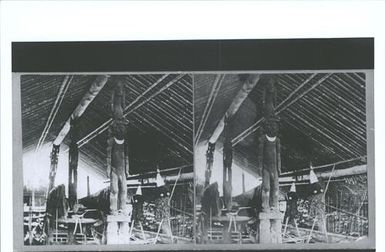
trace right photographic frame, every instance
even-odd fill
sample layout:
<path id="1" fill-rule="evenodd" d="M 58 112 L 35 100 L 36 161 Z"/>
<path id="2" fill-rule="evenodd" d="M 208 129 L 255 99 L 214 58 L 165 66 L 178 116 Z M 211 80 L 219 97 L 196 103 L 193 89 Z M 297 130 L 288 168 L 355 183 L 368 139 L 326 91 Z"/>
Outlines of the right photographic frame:
<path id="1" fill-rule="evenodd" d="M 194 143 L 196 244 L 265 244 L 269 245 L 297 244 L 301 246 L 308 244 L 334 244 L 345 248 L 371 243 L 374 233 L 373 189 L 374 184 L 373 129 L 373 71 L 359 70 L 323 71 L 221 72 L 194 74 Z"/>

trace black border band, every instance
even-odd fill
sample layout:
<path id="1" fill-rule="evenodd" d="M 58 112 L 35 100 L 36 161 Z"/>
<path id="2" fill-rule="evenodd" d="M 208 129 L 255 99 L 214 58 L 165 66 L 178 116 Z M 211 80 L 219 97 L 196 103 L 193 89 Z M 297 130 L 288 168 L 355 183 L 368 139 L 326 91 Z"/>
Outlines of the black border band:
<path id="1" fill-rule="evenodd" d="M 271 39 L 249 40 L 191 40 L 157 41 L 126 41 L 104 42 L 12 42 L 12 72 L 122 72 L 129 71 L 136 72 L 159 71 L 218 71 L 285 70 L 370 69 L 374 69 L 374 38 L 336 38 L 332 39 Z"/>

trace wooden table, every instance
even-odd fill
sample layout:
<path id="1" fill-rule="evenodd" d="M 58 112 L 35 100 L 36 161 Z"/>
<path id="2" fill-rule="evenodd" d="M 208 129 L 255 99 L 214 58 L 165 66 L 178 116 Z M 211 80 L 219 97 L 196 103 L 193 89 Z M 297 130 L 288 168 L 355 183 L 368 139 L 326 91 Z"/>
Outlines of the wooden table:
<path id="1" fill-rule="evenodd" d="M 234 224 L 234 228 L 235 232 L 238 232 L 239 238 L 239 243 L 242 243 L 242 233 L 241 235 L 242 228 L 239 227 L 242 227 L 246 223 L 251 220 L 251 217 L 245 216 L 238 216 L 232 213 L 228 213 L 227 215 L 223 216 L 216 216 L 212 217 L 211 221 L 214 222 L 219 222 L 224 223 L 223 236 L 225 242 L 229 242 L 229 238 L 231 241 L 231 233 L 232 223 Z"/>
<path id="2" fill-rule="evenodd" d="M 75 226 L 77 230 L 78 225 L 79 227 L 81 232 L 84 236 L 86 242 L 86 229 L 87 225 L 91 225 L 97 222 L 98 221 L 97 219 L 89 218 L 84 218 L 80 216 L 76 215 L 75 215 L 70 218 L 62 218 L 58 219 L 58 223 L 62 224 L 66 224 L 68 227 L 68 239 L 67 243 L 70 244 L 74 244 L 75 242 L 75 235 L 76 233 Z"/>

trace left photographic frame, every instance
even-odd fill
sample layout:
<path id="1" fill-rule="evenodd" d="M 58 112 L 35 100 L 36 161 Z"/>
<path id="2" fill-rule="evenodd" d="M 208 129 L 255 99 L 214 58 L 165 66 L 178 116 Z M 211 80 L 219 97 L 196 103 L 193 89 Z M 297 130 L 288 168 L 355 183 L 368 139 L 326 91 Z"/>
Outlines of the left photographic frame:
<path id="1" fill-rule="evenodd" d="M 23 239 L 24 246 L 64 245 L 141 244 L 194 244 L 194 229 L 193 118 L 193 85 L 192 76 L 188 74 L 161 73 L 153 74 L 74 74 L 68 73 L 52 74 L 14 73 L 13 86 L 17 91 L 15 103 L 20 113 L 19 140 L 21 144 L 18 149 L 20 162 L 16 172 L 22 175 L 22 199 L 14 204 L 23 208 L 23 218 L 17 218 L 18 240 Z"/>

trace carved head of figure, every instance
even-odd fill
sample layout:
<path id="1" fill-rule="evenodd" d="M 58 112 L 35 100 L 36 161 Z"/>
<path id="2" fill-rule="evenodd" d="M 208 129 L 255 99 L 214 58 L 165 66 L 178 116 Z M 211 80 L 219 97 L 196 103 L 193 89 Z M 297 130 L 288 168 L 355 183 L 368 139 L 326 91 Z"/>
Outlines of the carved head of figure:
<path id="1" fill-rule="evenodd" d="M 79 118 L 75 119 L 71 117 L 70 122 L 70 136 L 73 142 L 75 142 L 80 139 L 79 134 L 80 129 L 79 124 Z"/>
<path id="2" fill-rule="evenodd" d="M 133 198 L 133 204 L 135 205 L 139 205 L 139 206 L 143 205 L 144 201 L 144 200 L 142 195 L 134 195 Z"/>
<path id="3" fill-rule="evenodd" d="M 267 81 L 265 85 L 265 92 L 268 93 L 275 93 L 276 91 L 275 84 L 276 86 L 276 79 L 272 77 L 270 77 Z"/>
<path id="4" fill-rule="evenodd" d="M 324 189 L 322 185 L 320 185 L 322 184 L 318 182 L 310 185 L 311 189 L 310 187 L 311 193 L 311 194 L 316 195 L 316 194 L 320 194 L 324 193 Z"/>
<path id="5" fill-rule="evenodd" d="M 120 96 L 123 95 L 123 91 L 124 85 L 123 80 L 118 78 L 116 83 L 115 90 L 115 94 L 116 96 Z"/>
<path id="6" fill-rule="evenodd" d="M 278 135 L 279 127 L 279 118 L 277 117 L 269 117 L 271 118 L 266 118 L 264 125 L 264 131 L 267 136 L 271 137 L 275 137 Z"/>
<path id="7" fill-rule="evenodd" d="M 113 133 L 114 137 L 118 140 L 124 140 L 126 133 L 127 125 L 127 121 L 125 120 L 115 120 L 113 124 Z"/>
<path id="8" fill-rule="evenodd" d="M 298 198 L 297 194 L 298 193 L 294 192 L 291 191 L 287 193 L 287 199 L 288 203 L 292 202 L 296 202 Z"/>
<path id="9" fill-rule="evenodd" d="M 169 188 L 165 185 L 160 187 L 159 188 L 159 198 L 163 198 L 170 197 L 171 193 L 170 195 L 170 191 Z"/>

